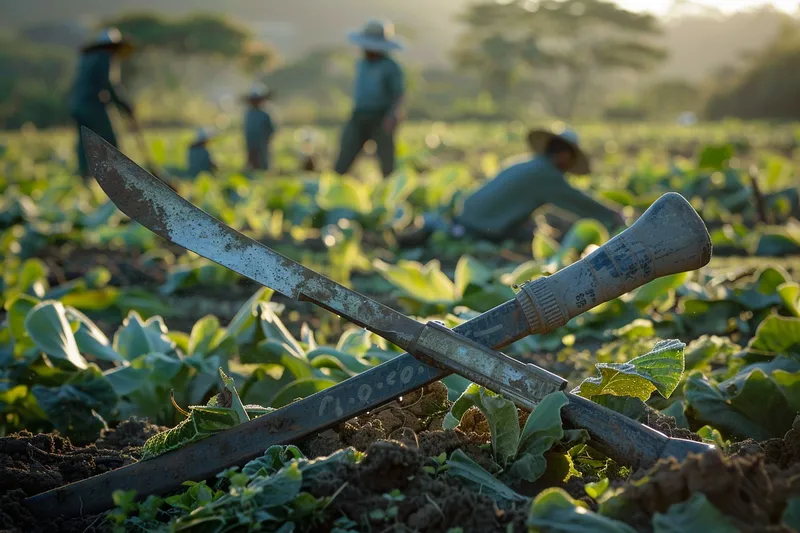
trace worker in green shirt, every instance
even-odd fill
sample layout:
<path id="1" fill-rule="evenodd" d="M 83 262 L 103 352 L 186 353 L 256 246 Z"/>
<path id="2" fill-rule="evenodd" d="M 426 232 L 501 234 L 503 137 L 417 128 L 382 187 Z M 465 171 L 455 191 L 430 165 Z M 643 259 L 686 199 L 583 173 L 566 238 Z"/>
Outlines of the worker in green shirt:
<path id="1" fill-rule="evenodd" d="M 349 34 L 349 40 L 360 47 L 364 52 L 364 57 L 357 62 L 353 94 L 353 107 L 351 116 L 342 133 L 340 150 L 335 166 L 335 171 L 340 174 L 347 173 L 368 140 L 374 140 L 383 177 L 389 176 L 395 168 L 395 149 L 394 136 L 400 117 L 405 88 L 404 71 L 389 55 L 390 51 L 401 50 L 404 45 L 393 39 L 394 29 L 392 23 L 373 20 L 366 23 L 361 30 Z"/>
<path id="2" fill-rule="evenodd" d="M 270 165 L 270 153 L 269 146 L 277 128 L 274 120 L 266 109 L 264 104 L 271 96 L 271 91 L 263 84 L 257 82 L 246 96 L 247 108 L 244 119 L 244 123 L 248 170 L 268 170 Z"/>
<path id="3" fill-rule="evenodd" d="M 209 141 L 215 137 L 215 133 L 206 128 L 201 128 L 197 131 L 193 141 L 189 148 L 187 156 L 188 172 L 189 176 L 193 178 L 203 172 L 212 173 L 216 171 L 217 167 L 212 158 L 207 146 Z"/>
<path id="4" fill-rule="evenodd" d="M 101 33 L 97 39 L 82 48 L 68 102 L 70 113 L 76 123 L 78 132 L 77 153 L 80 174 L 84 179 L 89 177 L 89 168 L 80 133 L 81 126 L 85 126 L 117 148 L 117 139 L 106 106 L 112 102 L 134 122 L 134 108 L 125 97 L 119 84 L 119 61 L 129 56 L 134 46 L 115 28 L 108 28 Z"/>
<path id="5" fill-rule="evenodd" d="M 565 173 L 586 174 L 590 172 L 589 160 L 579 146 L 577 134 L 570 130 L 557 133 L 539 129 L 531 131 L 528 136 L 528 143 L 535 155 L 530 159 L 507 167 L 464 200 L 460 214 L 449 224 L 437 215 L 428 215 L 422 229 L 399 236 L 400 244 L 410 246 L 421 244 L 436 230 L 444 230 L 454 237 L 468 236 L 498 242 L 508 239 L 521 239 L 520 231 L 536 209 L 547 204 L 552 204 L 586 218 L 596 219 L 611 229 L 625 225 L 625 220 L 619 210 L 597 200 L 570 185 L 565 178 Z"/>

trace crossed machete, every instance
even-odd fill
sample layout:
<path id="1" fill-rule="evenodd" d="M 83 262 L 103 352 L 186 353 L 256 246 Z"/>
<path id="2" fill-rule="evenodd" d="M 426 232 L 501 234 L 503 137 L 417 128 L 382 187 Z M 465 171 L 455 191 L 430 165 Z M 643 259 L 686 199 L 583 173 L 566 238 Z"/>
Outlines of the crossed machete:
<path id="1" fill-rule="evenodd" d="M 701 268 L 710 261 L 712 245 L 705 224 L 688 202 L 678 193 L 663 194 L 633 225 L 587 256 L 554 274 L 523 284 L 516 297 L 450 330 L 434 321 L 423 324 L 300 265 L 230 227 L 196 207 L 84 126 L 81 132 L 87 156 L 99 185 L 122 212 L 158 235 L 293 299 L 311 302 L 373 332 L 408 352 L 333 386 L 267 414 L 174 451 L 27 498 L 25 503 L 36 512 L 47 516 L 91 514 L 113 508 L 112 493 L 116 490 L 135 490 L 138 499 L 175 490 L 185 481 L 207 479 L 224 469 L 254 459 L 271 445 L 285 444 L 341 423 L 455 372 L 510 399 L 520 407 L 531 411 L 546 394 L 565 389 L 568 381 L 534 365 L 523 363 L 495 350 L 528 335 L 551 332 L 583 312 L 663 276 Z M 704 453 L 714 447 L 703 443 L 669 437 L 627 417 L 566 391 L 569 403 L 562 408 L 562 418 L 571 426 L 587 429 L 594 447 L 621 463 L 640 469 L 666 457 L 684 458 L 688 453 Z"/>

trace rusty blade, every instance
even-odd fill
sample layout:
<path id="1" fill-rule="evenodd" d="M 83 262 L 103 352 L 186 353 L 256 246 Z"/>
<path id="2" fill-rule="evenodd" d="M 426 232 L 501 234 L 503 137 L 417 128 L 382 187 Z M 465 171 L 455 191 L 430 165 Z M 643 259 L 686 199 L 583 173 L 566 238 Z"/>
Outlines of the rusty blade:
<path id="1" fill-rule="evenodd" d="M 143 169 L 87 127 L 81 127 L 81 133 L 87 156 L 95 178 L 108 196 L 122 212 L 161 237 L 183 247 L 291 298 L 310 301 L 376 333 L 390 342 L 408 351 L 424 326 L 420 323 L 394 310 L 343 286 L 307 268 L 233 229 L 183 198 L 163 182 Z"/>

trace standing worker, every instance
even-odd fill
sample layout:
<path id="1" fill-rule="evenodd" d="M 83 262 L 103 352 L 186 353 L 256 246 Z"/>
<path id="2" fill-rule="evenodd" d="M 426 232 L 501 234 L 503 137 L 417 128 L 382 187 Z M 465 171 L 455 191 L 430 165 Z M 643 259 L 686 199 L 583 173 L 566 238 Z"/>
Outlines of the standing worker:
<path id="1" fill-rule="evenodd" d="M 217 167 L 212 158 L 207 146 L 208 142 L 215 137 L 215 132 L 205 128 L 201 128 L 197 131 L 193 141 L 189 148 L 187 156 L 188 172 L 189 176 L 193 178 L 203 172 L 212 173 L 216 171 Z"/>
<path id="2" fill-rule="evenodd" d="M 257 83 L 251 89 L 246 98 L 248 104 L 244 120 L 247 157 L 247 165 L 249 170 L 268 170 L 270 162 L 269 144 L 276 130 L 276 125 L 269 113 L 264 108 L 264 103 L 271 97 L 271 91 L 263 84 Z"/>
<path id="3" fill-rule="evenodd" d="M 582 217 L 596 219 L 610 229 L 625 226 L 625 219 L 618 206 L 612 207 L 571 186 L 566 179 L 565 173 L 590 174 L 590 164 L 587 156 L 580 148 L 577 134 L 571 130 L 566 129 L 557 133 L 542 128 L 530 131 L 527 139 L 534 156 L 525 161 L 507 167 L 465 199 L 461 213 L 450 224 L 437 214 L 427 214 L 424 227 L 398 236 L 398 242 L 404 246 L 415 246 L 423 243 L 435 230 L 446 230 L 453 237 L 469 235 L 474 238 L 497 242 L 505 240 L 529 240 L 534 236 L 525 229 L 525 224 L 536 209 L 547 204 L 555 205 Z"/>
<path id="4" fill-rule="evenodd" d="M 77 151 L 80 175 L 85 179 L 89 177 L 89 165 L 84 151 L 80 130 L 81 126 L 86 126 L 112 145 L 118 147 L 117 140 L 106 107 L 109 103 L 113 103 L 134 122 L 134 108 L 125 98 L 119 85 L 120 71 L 119 60 L 128 57 L 133 50 L 133 44 L 123 37 L 118 29 L 112 27 L 103 31 L 96 40 L 88 44 L 82 49 L 69 99 L 70 112 L 77 125 L 78 138 Z"/>
<path id="5" fill-rule="evenodd" d="M 360 31 L 349 33 L 349 40 L 364 50 L 364 56 L 357 64 L 351 117 L 342 132 L 340 152 L 334 170 L 341 175 L 347 173 L 368 140 L 373 140 L 376 144 L 377 154 L 383 176 L 387 177 L 393 172 L 395 165 L 395 149 L 394 136 L 400 117 L 405 89 L 404 73 L 401 67 L 389 56 L 389 52 L 403 49 L 403 45 L 394 39 L 394 28 L 391 23 L 372 20 L 366 23 Z"/>

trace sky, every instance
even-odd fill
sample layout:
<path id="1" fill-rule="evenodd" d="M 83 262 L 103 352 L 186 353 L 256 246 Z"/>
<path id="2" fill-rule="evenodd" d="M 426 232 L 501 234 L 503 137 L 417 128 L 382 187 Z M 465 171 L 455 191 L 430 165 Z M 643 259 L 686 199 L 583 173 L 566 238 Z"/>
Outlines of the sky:
<path id="1" fill-rule="evenodd" d="M 797 12 L 800 5 L 800 0 L 693 0 L 689 3 L 699 6 L 704 6 L 713 7 L 727 13 L 733 12 L 738 10 L 752 8 L 770 4 L 781 10 L 789 13 L 793 13 Z M 648 11 L 656 15 L 661 16 L 667 15 L 675 0 L 616 0 L 616 3 L 627 9 L 638 11 Z"/>

